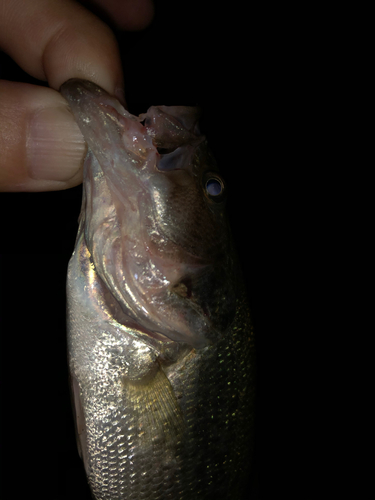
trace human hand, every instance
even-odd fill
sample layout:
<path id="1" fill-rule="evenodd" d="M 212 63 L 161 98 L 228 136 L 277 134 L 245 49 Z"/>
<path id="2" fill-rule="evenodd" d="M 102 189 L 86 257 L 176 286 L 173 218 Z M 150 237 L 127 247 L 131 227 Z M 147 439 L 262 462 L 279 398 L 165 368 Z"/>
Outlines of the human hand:
<path id="1" fill-rule="evenodd" d="M 0 80 L 0 191 L 45 191 L 66 189 L 78 185 L 82 180 L 82 167 L 86 149 L 85 142 L 68 108 L 67 104 L 58 91 L 62 83 L 73 77 L 83 78 L 93 81 L 124 102 L 124 85 L 118 47 L 112 31 L 98 18 L 79 4 L 71 0 L 0 0 L 0 48 L 5 52 L 24 70 L 35 78 L 48 82 L 50 88 L 22 83 Z M 93 0 L 116 19 L 116 25 L 131 30 L 144 28 L 151 20 L 154 11 L 150 0 Z"/>

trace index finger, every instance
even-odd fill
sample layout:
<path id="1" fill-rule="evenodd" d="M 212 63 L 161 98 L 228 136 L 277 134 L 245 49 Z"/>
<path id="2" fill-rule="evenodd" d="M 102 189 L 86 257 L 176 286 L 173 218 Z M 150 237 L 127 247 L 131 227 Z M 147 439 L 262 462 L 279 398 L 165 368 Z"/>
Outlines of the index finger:
<path id="1" fill-rule="evenodd" d="M 88 79 L 98 84 L 111 94 L 115 94 L 120 97 L 123 87 L 121 64 L 117 42 L 110 28 L 94 15 L 79 4 L 71 0 L 0 0 L 0 48 L 16 61 L 19 66 L 32 76 L 40 80 L 47 80 L 51 87 L 58 90 L 63 83 L 70 78 L 75 77 Z"/>

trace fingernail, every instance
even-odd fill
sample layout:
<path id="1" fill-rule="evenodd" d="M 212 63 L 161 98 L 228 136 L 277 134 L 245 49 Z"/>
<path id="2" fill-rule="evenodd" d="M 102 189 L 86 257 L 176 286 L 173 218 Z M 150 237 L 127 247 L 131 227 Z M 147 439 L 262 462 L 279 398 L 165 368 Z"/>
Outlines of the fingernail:
<path id="1" fill-rule="evenodd" d="M 68 108 L 61 107 L 55 108 L 47 108 L 35 111 L 32 116 L 28 126 L 26 143 L 28 167 L 29 176 L 33 179 L 46 180 L 67 181 L 77 174 L 82 165 L 87 147 L 79 128 Z"/>

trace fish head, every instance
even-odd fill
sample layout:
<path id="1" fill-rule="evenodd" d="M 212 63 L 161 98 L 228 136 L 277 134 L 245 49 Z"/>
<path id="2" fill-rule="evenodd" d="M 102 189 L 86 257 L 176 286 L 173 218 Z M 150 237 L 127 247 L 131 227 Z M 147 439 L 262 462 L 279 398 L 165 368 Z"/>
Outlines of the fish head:
<path id="1" fill-rule="evenodd" d="M 236 264 L 225 207 L 227 188 L 204 138 L 198 129 L 199 110 L 193 107 L 175 106 L 153 106 L 137 118 L 127 112 L 116 99 L 91 82 L 76 79 L 66 82 L 60 91 L 68 101 L 89 148 L 84 174 L 84 197 L 80 224 L 97 273 L 123 310 L 123 322 L 135 326 L 146 334 L 164 341 L 183 342 L 199 349 L 215 342 L 225 334 L 234 317 L 236 302 Z"/>

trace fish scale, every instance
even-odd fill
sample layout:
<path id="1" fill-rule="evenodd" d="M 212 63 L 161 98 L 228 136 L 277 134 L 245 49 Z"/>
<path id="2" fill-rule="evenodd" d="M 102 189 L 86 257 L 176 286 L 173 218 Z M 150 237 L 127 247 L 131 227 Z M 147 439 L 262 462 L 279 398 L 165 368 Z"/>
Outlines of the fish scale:
<path id="1" fill-rule="evenodd" d="M 159 107 L 154 113 L 152 133 L 95 84 L 79 80 L 72 80 L 63 85 L 62 92 L 67 99 L 90 147 L 84 168 L 84 193 L 76 246 L 69 264 L 67 285 L 69 362 L 77 426 L 77 442 L 93 496 L 97 500 L 243 500 L 251 469 L 254 423 L 254 380 L 255 374 L 254 337 L 246 295 L 239 274 L 224 216 L 222 200 L 206 198 L 197 177 L 206 175 L 200 165 L 210 156 L 202 152 L 205 147 L 194 123 L 194 113 L 191 109 Z M 195 228 L 189 234 L 188 225 L 177 224 L 180 216 L 187 218 L 189 204 L 195 198 L 210 211 L 208 231 L 224 236 L 216 253 L 211 241 L 209 253 Z M 162 227 L 164 208 L 158 213 L 160 199 L 168 197 L 173 179 L 179 176 L 178 186 L 189 181 L 190 189 L 185 208 L 174 211 L 176 226 L 169 220 L 168 237 L 155 235 Z M 175 144 L 182 144 L 177 171 L 173 171 L 169 157 L 167 173 L 162 170 L 162 158 L 153 144 L 172 133 Z M 122 138 L 130 129 L 143 148 L 134 150 L 130 136 Z M 211 179 L 220 179 L 214 165 L 209 164 Z M 126 250 L 129 236 L 137 252 Z M 186 143 L 186 172 L 179 172 L 183 163 Z M 183 191 L 174 200 L 183 203 Z M 151 198 L 155 189 L 159 189 L 158 198 Z M 166 129 L 163 124 L 164 114 L 168 115 Z M 125 231 L 124 224 L 129 224 L 133 231 Z M 180 113 L 189 117 L 179 120 Z M 184 226 L 184 234 L 177 233 Z"/>

